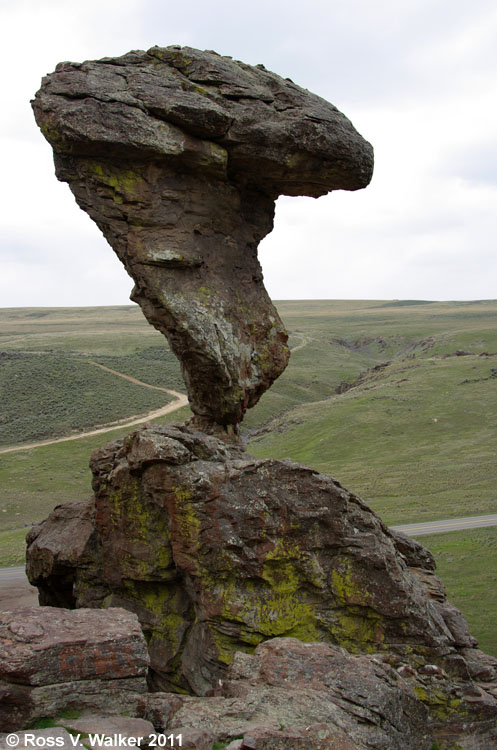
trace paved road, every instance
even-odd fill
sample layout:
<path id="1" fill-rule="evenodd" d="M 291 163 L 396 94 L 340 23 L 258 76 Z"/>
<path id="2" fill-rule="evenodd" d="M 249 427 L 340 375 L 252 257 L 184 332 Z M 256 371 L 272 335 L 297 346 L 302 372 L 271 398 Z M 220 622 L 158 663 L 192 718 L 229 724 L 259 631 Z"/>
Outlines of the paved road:
<path id="1" fill-rule="evenodd" d="M 467 517 L 411 524 L 391 527 L 393 530 L 401 531 L 410 536 L 417 536 L 440 533 L 444 533 L 453 531 L 494 526 L 497 526 L 497 514 L 483 516 Z"/>
<path id="2" fill-rule="evenodd" d="M 25 570 L 24 566 L 18 567 L 0 568 L 0 584 L 25 581 L 26 579 Z"/>
<path id="3" fill-rule="evenodd" d="M 0 610 L 3 611 L 28 606 L 36 606 L 38 603 L 38 593 L 37 589 L 31 586 L 28 581 L 25 574 L 24 567 L 15 567 L 13 568 L 0 568 Z"/>

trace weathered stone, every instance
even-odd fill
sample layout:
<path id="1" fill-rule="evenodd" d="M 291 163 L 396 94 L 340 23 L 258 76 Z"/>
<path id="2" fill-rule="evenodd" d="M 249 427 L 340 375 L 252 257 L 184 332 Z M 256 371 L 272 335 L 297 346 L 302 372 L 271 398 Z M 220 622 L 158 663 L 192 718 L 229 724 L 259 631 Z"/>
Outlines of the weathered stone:
<path id="1" fill-rule="evenodd" d="M 155 690 L 187 691 L 199 696 L 222 692 L 207 699 L 161 693 L 150 697 L 145 716 L 157 727 L 192 727 L 217 734 L 223 724 L 222 740 L 232 740 L 253 729 L 289 727 L 323 724 L 341 726 L 340 714 L 350 703 L 361 721 L 372 727 L 380 714 L 394 726 L 398 715 L 417 715 L 418 707 L 405 708 L 414 693 L 429 710 L 434 732 L 450 731 L 462 736 L 467 726 L 480 743 L 493 741 L 497 708 L 497 661 L 476 650 L 462 615 L 446 601 L 445 589 L 433 570 L 433 559 L 421 546 L 391 532 L 360 499 L 340 486 L 336 481 L 290 461 L 260 460 L 185 426 L 146 427 L 93 453 L 94 498 L 86 504 L 58 507 L 50 518 L 31 532 L 27 573 L 48 600 L 57 586 L 57 561 L 65 560 L 61 573 L 77 607 L 123 606 L 137 614 L 147 639 L 151 663 L 149 683 Z M 318 644 L 315 652 L 291 647 L 301 660 L 325 650 L 305 672 L 309 693 L 300 685 L 301 697 L 288 702 L 288 686 L 274 684 L 294 668 L 283 652 L 261 645 L 256 653 L 263 654 L 269 688 L 253 669 L 264 670 L 251 654 L 258 644 L 280 635 Z M 320 672 L 334 646 L 373 657 L 348 663 L 341 651 L 333 670 L 340 677 L 330 693 L 330 677 Z M 74 547 L 61 551 L 54 542 L 54 528 L 68 544 L 70 536 L 63 531 L 65 518 L 75 539 Z M 313 694 L 312 679 L 325 681 L 329 690 L 321 703 Z M 77 542 L 77 515 L 82 518 L 86 547 Z M 266 712 L 278 695 L 279 719 Z M 87 529 L 87 518 L 95 518 L 92 532 Z M 404 708 L 394 709 L 398 699 Z"/>
<path id="2" fill-rule="evenodd" d="M 469 670 L 471 677 L 475 680 L 481 682 L 497 682 L 497 659 L 487 654 L 476 648 L 463 648 L 461 651 Z"/>
<path id="3" fill-rule="evenodd" d="M 29 686 L 0 681 L 0 730 L 14 731 L 27 726 L 35 719 L 56 716 L 66 710 L 87 710 L 101 713 L 103 702 L 107 711 L 118 714 L 123 713 L 136 714 L 142 704 L 142 699 L 147 690 L 146 677 L 135 678 L 79 680 L 36 686 Z"/>
<path id="4" fill-rule="evenodd" d="M 184 750 L 212 750 L 215 738 L 211 732 L 205 730 L 201 730 L 189 727 L 178 727 L 168 735 L 173 734 L 173 742 Z"/>
<path id="5" fill-rule="evenodd" d="M 104 694 L 106 710 L 117 713 L 136 710 L 141 696 L 146 690 L 146 674 L 149 661 L 145 641 L 136 616 L 122 609 L 99 610 L 91 609 L 68 610 L 49 607 L 32 607 L 0 613 L 0 728 L 6 731 L 20 729 L 36 718 L 54 716 L 67 708 L 101 709 Z"/>
<path id="6" fill-rule="evenodd" d="M 416 697 L 411 688 L 389 667 L 368 656 L 351 656 L 339 647 L 316 643 L 306 644 L 291 638 L 277 638 L 258 645 L 253 656 L 238 652 L 224 680 L 216 690 L 221 696 L 201 698 L 181 695 L 173 705 L 167 695 L 156 694 L 149 697 L 150 708 L 156 715 L 162 699 L 167 713 L 160 724 L 176 734 L 179 726 L 191 726 L 210 731 L 219 742 L 227 742 L 243 735 L 242 747 L 267 748 L 335 748 L 343 750 L 374 748 L 378 750 L 423 750 L 431 747 L 431 733 L 427 726 L 427 709 Z"/>
<path id="7" fill-rule="evenodd" d="M 434 571 L 436 567 L 435 561 L 431 552 L 410 536 L 396 530 L 390 528 L 390 532 L 395 541 L 397 549 L 404 558 L 408 567 L 413 568 L 430 571 Z"/>
<path id="8" fill-rule="evenodd" d="M 68 182 L 79 204 L 96 222 L 136 283 L 131 297 L 140 304 L 148 320 L 168 337 L 172 350 L 179 356 L 197 426 L 206 432 L 214 425 L 235 426 L 286 366 L 289 354 L 286 331 L 264 288 L 256 247 L 273 226 L 274 201 L 279 194 L 319 196 L 336 189 L 357 190 L 369 184 L 373 165 L 372 148 L 333 105 L 260 66 L 252 67 L 214 53 L 179 47 L 158 48 L 130 53 L 121 57 L 81 63 L 63 63 L 45 79 L 32 105 L 41 130 L 54 149 L 57 178 Z"/>
<path id="9" fill-rule="evenodd" d="M 148 665 L 147 650 L 137 618 L 124 609 L 104 610 L 67 610 L 50 607 L 34 607 L 0 613 L 0 637 L 2 645 L 0 655 L 0 676 L 6 681 L 29 685 L 39 685 L 89 679 L 115 679 L 144 676 Z"/>
<path id="10" fill-rule="evenodd" d="M 342 742 L 348 737 L 359 747 L 393 750 L 420 750 L 431 747 L 429 730 L 427 726 L 427 710 L 404 680 L 390 667 L 369 656 L 351 656 L 344 649 L 326 644 L 303 643 L 295 639 L 277 638 L 259 645 L 252 656 L 238 652 L 221 689 L 226 696 L 235 696 L 251 705 L 257 695 L 260 707 L 265 701 L 267 715 L 280 719 L 280 728 L 298 727 L 308 732 L 309 748 L 325 748 L 333 729 L 338 740 Z M 328 725 L 321 738 L 316 726 L 312 732 L 310 725 Z M 297 735 L 295 747 L 304 747 L 303 738 Z M 256 744 L 256 748 L 270 748 L 268 741 L 264 744 Z"/>
<path id="11" fill-rule="evenodd" d="M 210 732 L 221 744 L 232 739 L 233 750 L 251 748 L 273 750 L 290 748 L 306 750 L 370 750 L 401 750 L 430 748 L 436 743 L 448 749 L 463 748 L 482 750 L 493 747 L 497 741 L 496 705 L 488 691 L 470 683 L 455 685 L 437 665 L 423 665 L 416 670 L 405 665 L 399 671 L 406 679 L 401 678 L 394 670 L 375 656 L 351 656 L 339 647 L 316 643 L 304 644 L 294 639 L 278 638 L 259 645 L 253 655 L 238 652 L 214 696 L 201 698 L 175 694 L 156 693 L 148 696 L 145 713 L 159 731 L 178 732 L 180 727 L 191 726 Z"/>
<path id="12" fill-rule="evenodd" d="M 223 674 L 236 649 L 251 649 L 263 639 L 284 635 L 338 643 L 350 649 L 376 652 L 393 648 L 399 653 L 432 654 L 442 657 L 455 650 L 455 640 L 439 611 L 397 550 L 394 537 L 362 501 L 330 478 L 291 462 L 257 460 L 191 430 L 178 427 L 145 428 L 94 453 L 95 527 L 84 550 L 66 551 L 64 559 L 79 557 L 73 568 L 72 594 L 76 606 L 123 606 L 137 613 L 148 638 L 153 684 L 161 689 L 174 685 L 205 694 Z M 48 561 L 53 549 L 53 523 L 58 528 L 67 514 L 74 521 L 68 509 L 57 508 L 30 543 L 27 574 L 47 598 L 57 583 Z M 182 447 L 168 464 L 162 443 L 169 447 L 175 442 Z M 86 520 L 93 512 L 81 505 L 76 509 Z M 138 459 L 142 445 L 148 446 L 144 462 Z M 45 561 L 44 568 L 37 563 L 39 556 Z"/>
<path id="13" fill-rule="evenodd" d="M 39 599 L 41 605 L 50 605 L 71 608 L 75 606 L 72 590 L 72 570 L 75 564 L 81 564 L 84 551 L 94 530 L 95 516 L 94 504 L 84 500 L 74 502 L 69 505 L 59 505 L 53 510 L 51 527 L 44 527 L 43 542 L 43 550 L 32 556 L 30 572 L 31 577 L 47 581 L 56 580 L 58 584 L 46 594 L 41 589 Z M 26 543 L 32 546 L 33 550 L 37 548 L 36 540 L 41 526 L 37 523 L 26 536 Z"/>
<path id="14" fill-rule="evenodd" d="M 158 692 L 148 695 L 143 714 L 161 731 L 170 731 L 179 732 L 181 728 L 189 726 L 212 733 L 217 741 L 225 742 L 263 725 L 277 731 L 288 717 L 288 707 L 278 695 L 279 703 L 272 695 L 271 702 L 267 702 L 267 690 L 253 691 L 248 700 L 245 694 L 241 698 L 218 696 L 201 698 L 192 696 Z"/>
<path id="15" fill-rule="evenodd" d="M 239 750 L 368 750 L 364 744 L 358 744 L 352 740 L 341 729 L 323 724 L 318 724 L 306 727 L 275 730 L 265 727 L 261 727 L 246 734 L 238 746 Z"/>
<path id="16" fill-rule="evenodd" d="M 363 502 L 331 479 L 291 462 L 255 460 L 184 427 L 146 428 L 97 452 L 93 458 L 95 501 L 95 529 L 73 570 L 72 593 L 76 606 L 123 606 L 137 613 L 148 638 L 153 684 L 160 689 L 174 684 L 201 694 L 209 691 L 239 648 L 250 649 L 266 638 L 282 635 L 334 642 L 355 650 L 412 652 L 413 643 L 420 654 L 446 654 L 455 648 L 454 639 L 438 610 L 426 596 L 416 576 L 410 573 L 388 530 Z M 53 546 L 52 524 L 60 525 L 68 510 L 58 509 L 32 540 L 28 555 L 28 577 L 48 596 L 57 583 L 47 562 L 43 570 L 36 560 L 49 559 Z M 169 447 L 175 441 L 187 451 L 175 450 L 173 462 L 167 464 L 161 442 Z M 137 458 L 143 444 L 147 445 L 146 460 L 141 463 Z M 77 510 L 86 520 L 92 513 L 79 505 Z M 153 460 L 152 445 L 158 458 Z"/>

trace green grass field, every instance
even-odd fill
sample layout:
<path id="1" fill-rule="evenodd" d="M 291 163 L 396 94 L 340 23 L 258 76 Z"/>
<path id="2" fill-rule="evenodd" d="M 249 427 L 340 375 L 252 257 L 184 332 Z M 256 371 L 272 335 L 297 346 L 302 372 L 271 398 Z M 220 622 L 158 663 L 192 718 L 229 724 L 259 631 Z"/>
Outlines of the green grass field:
<path id="1" fill-rule="evenodd" d="M 254 437 L 250 445 L 251 452 L 262 457 L 289 457 L 335 476 L 350 489 L 364 497 L 389 524 L 489 513 L 496 509 L 497 481 L 496 443 L 497 425 L 497 378 L 490 375 L 489 359 L 477 356 L 441 358 L 423 358 L 406 361 L 394 361 L 386 367 L 370 374 L 360 386 L 318 402 L 299 406 L 274 421 L 271 431 Z"/>
<path id="2" fill-rule="evenodd" d="M 265 409 L 268 420 L 291 390 L 284 379 L 302 383 L 301 403 L 281 411 L 263 430 L 251 434 L 249 452 L 261 457 L 289 457 L 337 477 L 345 486 L 363 496 L 389 524 L 489 513 L 497 507 L 496 475 L 497 395 L 497 356 L 484 356 L 497 353 L 497 302 L 402 304 L 398 303 L 289 302 L 278 305 L 290 329 L 302 330 L 312 343 L 295 353 L 295 361 L 255 409 L 252 419 Z M 341 381 L 353 383 L 361 372 L 366 372 L 355 387 L 337 395 L 336 388 Z"/>
<path id="3" fill-rule="evenodd" d="M 466 616 L 472 635 L 478 638 L 480 648 L 497 657 L 497 528 L 488 528 L 419 537 L 419 541 L 433 553 L 437 562 L 437 573 L 445 584 L 448 597 Z"/>
<path id="4" fill-rule="evenodd" d="M 389 525 L 494 512 L 497 506 L 497 301 L 453 302 L 391 301 L 301 301 L 277 303 L 278 309 L 290 333 L 290 346 L 295 349 L 287 370 L 248 414 L 244 424 L 249 453 L 262 457 L 290 457 L 336 477 L 345 486 L 363 496 Z M 147 324 L 137 306 L 101 308 L 0 309 L 0 384 L 3 408 L 0 420 L 0 447 L 47 437 L 58 437 L 166 404 L 168 395 L 132 384 L 89 364 L 89 359 L 156 386 L 184 390 L 178 365 L 161 335 Z M 23 558 L 23 537 L 29 525 L 46 517 L 54 505 L 90 494 L 89 458 L 92 450 L 130 430 L 119 428 L 103 435 L 0 455 L 1 512 L 0 517 L 0 564 L 18 564 Z M 452 599 L 467 614 L 473 630 L 487 650 L 497 654 L 492 624 L 497 621 L 497 606 L 494 594 L 496 529 L 424 537 L 421 541 L 435 553 Z M 189 412 L 183 408 L 160 421 L 182 421 Z"/>

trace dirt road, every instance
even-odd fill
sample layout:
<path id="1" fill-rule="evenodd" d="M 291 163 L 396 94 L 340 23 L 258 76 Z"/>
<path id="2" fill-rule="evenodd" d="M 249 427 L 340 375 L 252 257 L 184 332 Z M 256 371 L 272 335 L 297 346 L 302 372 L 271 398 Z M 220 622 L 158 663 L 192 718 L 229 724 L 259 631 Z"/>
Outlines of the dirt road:
<path id="1" fill-rule="evenodd" d="M 15 446 L 0 449 L 0 455 L 12 452 L 21 451 L 63 442 L 71 441 L 108 432 L 120 427 L 127 428 L 163 416 L 188 405 L 188 398 L 186 394 L 162 387 L 149 384 L 89 359 L 89 363 L 105 371 L 143 387 L 164 392 L 174 397 L 175 401 L 145 414 L 112 422 L 95 429 L 56 439 L 51 439 Z M 291 349 L 291 353 L 304 348 L 310 341 L 301 334 L 294 334 L 300 337 L 302 343 Z"/>
<path id="2" fill-rule="evenodd" d="M 293 335 L 300 338 L 301 339 L 301 343 L 294 347 L 290 349 L 291 354 L 292 353 L 298 351 L 302 349 L 309 343 L 310 339 L 306 337 L 303 334 L 295 333 Z"/>
<path id="3" fill-rule="evenodd" d="M 188 398 L 185 394 L 169 389 L 149 384 L 90 360 L 90 363 L 106 371 L 143 387 L 164 392 L 174 397 L 176 400 L 165 405 L 165 406 L 142 415 L 138 415 L 106 424 L 99 428 L 56 439 L 52 439 L 16 446 L 11 446 L 0 449 L 0 454 L 31 449 L 47 445 L 81 439 L 82 438 L 105 433 L 113 430 L 119 427 L 130 427 L 168 414 L 188 405 Z"/>

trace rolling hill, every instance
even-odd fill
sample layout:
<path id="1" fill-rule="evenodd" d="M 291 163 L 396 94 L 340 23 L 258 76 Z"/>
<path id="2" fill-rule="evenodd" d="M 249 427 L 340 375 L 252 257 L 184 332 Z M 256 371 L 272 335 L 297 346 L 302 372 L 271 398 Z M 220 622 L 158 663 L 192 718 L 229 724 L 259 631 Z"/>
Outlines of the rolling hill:
<path id="1" fill-rule="evenodd" d="M 289 332 L 293 353 L 289 367 L 245 419 L 245 438 L 249 452 L 259 457 L 288 457 L 335 476 L 340 482 L 363 497 L 390 524 L 491 513 L 497 508 L 497 301 L 452 302 L 404 301 L 315 301 L 281 301 L 277 306 Z M 44 439 L 73 435 L 100 424 L 149 411 L 171 399 L 167 394 L 131 382 L 97 366 L 101 365 L 154 386 L 183 390 L 179 366 L 160 335 L 147 324 L 137 306 L 100 308 L 0 309 L 0 386 L 1 392 L 0 449 Z M 2 564 L 20 564 L 26 527 L 45 517 L 54 505 L 90 493 L 89 456 L 94 448 L 129 431 L 118 427 L 104 435 L 0 454 Z M 495 563 L 496 529 L 423 537 L 423 543 L 435 550 L 450 594 L 463 610 L 486 649 L 497 654 L 496 615 L 497 567 Z M 175 421 L 186 419 L 190 411 L 186 408 L 161 419 Z"/>

